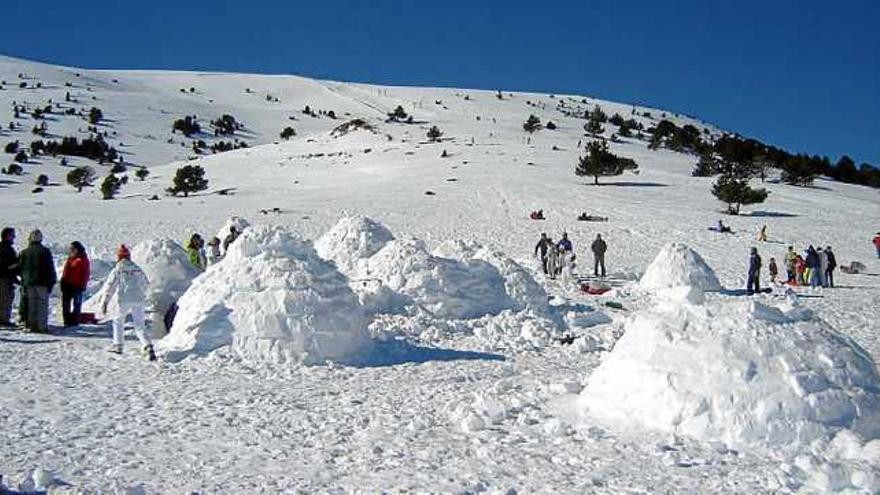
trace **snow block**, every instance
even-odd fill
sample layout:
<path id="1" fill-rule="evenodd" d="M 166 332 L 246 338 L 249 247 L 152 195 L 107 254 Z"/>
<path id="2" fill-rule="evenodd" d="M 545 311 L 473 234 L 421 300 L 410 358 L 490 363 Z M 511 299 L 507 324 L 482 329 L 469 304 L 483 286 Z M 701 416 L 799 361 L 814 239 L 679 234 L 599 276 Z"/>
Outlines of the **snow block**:
<path id="1" fill-rule="evenodd" d="M 640 281 L 640 288 L 651 291 L 658 291 L 669 288 L 681 286 L 691 286 L 703 291 L 716 291 L 721 290 L 722 286 L 713 270 L 698 253 L 683 243 L 672 243 L 665 246 L 658 254 L 645 272 Z"/>

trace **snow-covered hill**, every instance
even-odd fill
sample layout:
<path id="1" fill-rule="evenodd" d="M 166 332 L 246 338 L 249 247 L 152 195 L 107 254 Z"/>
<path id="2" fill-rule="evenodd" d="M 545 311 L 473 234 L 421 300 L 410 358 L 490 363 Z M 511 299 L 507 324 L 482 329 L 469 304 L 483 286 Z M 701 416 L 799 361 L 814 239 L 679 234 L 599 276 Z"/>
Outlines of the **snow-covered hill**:
<path id="1" fill-rule="evenodd" d="M 182 242 L 196 231 L 211 238 L 231 216 L 290 229 L 314 241 L 345 215 L 365 215 L 384 224 L 398 239 L 419 238 L 434 257 L 468 258 L 460 252 L 474 240 L 519 262 L 554 299 L 552 316 L 507 313 L 468 320 L 433 318 L 425 313 L 375 315 L 368 329 L 375 339 L 400 338 L 417 347 L 388 351 L 382 360 L 354 366 L 280 367 L 246 361 L 228 349 L 152 369 L 132 354 L 115 360 L 103 352 L 107 330 L 101 327 L 43 338 L 0 332 L 0 442 L 0 474 L 14 478 L 38 465 L 51 469 L 79 489 L 121 489 L 142 483 L 148 492 L 339 491 L 537 492 L 727 492 L 865 490 L 880 486 L 879 458 L 846 438 L 793 453 L 763 449 L 737 452 L 717 443 L 605 425 L 571 415 L 571 401 L 619 338 L 632 309 L 643 309 L 647 299 L 633 283 L 665 244 L 683 241 L 701 254 L 726 288 L 744 288 L 748 254 L 761 225 L 769 225 L 770 242 L 758 245 L 765 262 L 775 256 L 782 272 L 785 246 L 833 245 L 839 264 L 862 261 L 873 275 L 880 270 L 870 239 L 880 227 L 878 191 L 821 179 L 809 189 L 768 182 L 769 200 L 726 220 L 736 232 L 727 236 L 706 230 L 721 217 L 722 206 L 710 193 L 711 178 L 690 177 L 696 156 L 649 148 L 635 137 L 609 143 L 612 152 L 637 161 L 640 173 L 602 179 L 599 187 L 573 173 L 587 141 L 579 113 L 597 106 L 650 127 L 663 117 L 717 136 L 718 128 L 671 112 L 579 96 L 363 85 L 285 76 L 145 71 L 91 71 L 0 57 L 0 144 L 40 139 L 30 131 L 38 123 L 25 111 L 15 119 L 13 105 L 34 109 L 59 104 L 47 118 L 49 139 L 90 136 L 86 118 L 62 113 L 100 107 L 105 118 L 97 127 L 123 155 L 130 179 L 115 200 L 102 201 L 96 188 L 79 193 L 64 182 L 71 167 L 89 164 L 105 176 L 110 168 L 85 159 L 39 157 L 24 165 L 25 175 L 0 178 L 4 222 L 24 232 L 40 227 L 59 258 L 70 241 L 82 240 L 94 257 L 109 260 L 116 246 L 169 237 Z M 880 360 L 875 308 L 880 307 L 880 276 L 837 274 L 837 290 L 798 289 L 803 307 Z M 564 230 L 572 237 L 581 275 L 593 271 L 589 243 L 600 232 L 606 240 L 613 293 L 600 299 L 542 275 L 532 252 L 542 231 L 557 239 Z M 187 163 L 204 167 L 209 189 L 183 199 L 165 195 L 175 171 Z M 249 148 L 215 154 L 194 154 L 192 141 L 211 143 L 244 139 Z M 548 345 L 542 324 L 558 316 L 559 331 L 579 335 L 573 346 Z M 765 325 L 762 311 L 737 307 L 724 313 L 726 331 L 736 331 L 735 314 L 749 314 L 748 332 Z M 171 129 L 173 120 L 195 114 L 207 132 L 189 139 Z M 215 136 L 208 123 L 227 113 L 245 126 L 233 136 Z M 521 127 L 530 113 L 558 127 L 527 134 Z M 382 265 L 366 275 L 391 278 L 389 251 L 365 265 Z M 193 284 L 210 293 L 210 280 L 233 280 L 235 269 Z M 385 122 L 399 104 L 414 122 Z M 581 212 L 608 217 L 608 222 L 578 222 Z M 429 142 L 425 132 L 435 124 L 443 133 L 439 142 Z M 133 178 L 134 167 L 148 167 L 151 175 L 143 182 Z M 56 184 L 32 193 L 40 173 Z M 260 290 L 261 280 L 235 280 L 248 290 Z M 367 126 L 332 132 L 355 118 Z M 756 296 L 762 304 L 779 305 L 784 298 Z M 278 138 L 286 125 L 297 130 L 292 140 Z M 611 299 L 625 303 L 622 312 L 602 306 Z M 529 211 L 543 209 L 546 221 L 529 220 Z M 297 244 L 296 257 L 312 259 L 311 251 Z M 345 275 L 359 280 L 361 273 L 341 263 Z M 451 280 L 437 270 L 431 274 L 443 285 Z M 262 307 L 260 297 L 238 307 Z M 483 258 L 511 267 L 483 251 Z M 734 291 L 718 298 L 739 300 Z M 606 138 L 617 128 L 606 122 Z"/>

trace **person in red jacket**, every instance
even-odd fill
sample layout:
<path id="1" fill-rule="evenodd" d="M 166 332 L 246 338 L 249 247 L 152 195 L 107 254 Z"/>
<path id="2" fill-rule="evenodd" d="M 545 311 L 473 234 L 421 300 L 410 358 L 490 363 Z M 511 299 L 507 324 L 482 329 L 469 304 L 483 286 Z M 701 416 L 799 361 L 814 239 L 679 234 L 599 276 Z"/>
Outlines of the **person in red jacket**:
<path id="1" fill-rule="evenodd" d="M 876 249 L 878 258 L 880 258 L 880 232 L 878 232 L 875 236 L 872 241 Z"/>
<path id="2" fill-rule="evenodd" d="M 83 296 L 90 278 L 90 262 L 83 245 L 77 241 L 73 241 L 70 246 L 69 256 L 64 266 L 61 281 L 63 323 L 65 327 L 79 326 Z"/>

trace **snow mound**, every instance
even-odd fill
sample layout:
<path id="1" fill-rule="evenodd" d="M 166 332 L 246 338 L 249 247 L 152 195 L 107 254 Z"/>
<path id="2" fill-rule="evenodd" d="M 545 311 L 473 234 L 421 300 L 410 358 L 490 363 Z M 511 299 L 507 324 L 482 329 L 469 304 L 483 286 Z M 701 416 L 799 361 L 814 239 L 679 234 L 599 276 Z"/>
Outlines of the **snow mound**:
<path id="1" fill-rule="evenodd" d="M 549 310 L 548 295 L 544 288 L 536 282 L 529 272 L 518 263 L 500 252 L 494 251 L 474 241 L 453 240 L 442 243 L 433 251 L 433 255 L 462 261 L 479 260 L 489 263 L 495 267 L 504 279 L 505 291 L 513 303 L 512 309 L 516 311 L 529 310 L 542 314 L 547 314 Z"/>
<path id="2" fill-rule="evenodd" d="M 132 250 L 132 260 L 141 267 L 150 282 L 147 298 L 147 306 L 155 312 L 154 323 L 154 328 L 161 327 L 164 335 L 168 331 L 164 327 L 163 316 L 171 306 L 175 302 L 186 292 L 192 281 L 199 273 L 189 261 L 186 251 L 181 246 L 170 239 L 165 238 L 138 243 Z"/>
<path id="3" fill-rule="evenodd" d="M 681 286 L 691 286 L 703 291 L 716 291 L 722 288 L 713 270 L 698 253 L 683 243 L 672 243 L 667 245 L 661 250 L 647 269 L 641 279 L 640 286 L 647 290 L 657 290 Z"/>
<path id="4" fill-rule="evenodd" d="M 803 313 L 794 310 L 787 312 L 755 302 L 733 301 L 703 305 L 666 301 L 635 314 L 627 323 L 625 333 L 601 365 L 593 372 L 579 401 L 580 408 L 592 416 L 611 423 L 645 427 L 706 440 L 724 442 L 731 446 L 798 447 L 829 437 L 842 430 L 850 430 L 866 440 L 880 438 L 880 382 L 874 361 L 858 345 L 816 320 L 803 319 Z"/>
<path id="5" fill-rule="evenodd" d="M 320 258 L 310 243 L 291 231 L 278 227 L 257 226 L 246 230 L 230 248 L 224 259 L 197 278 L 178 303 L 180 308 L 170 334 L 159 342 L 159 348 L 168 359 L 176 360 L 191 354 L 203 354 L 230 344 L 236 353 L 247 359 L 277 363 L 295 363 L 314 364 L 329 360 L 344 359 L 364 349 L 368 342 L 366 331 L 366 317 L 346 279 L 332 264 Z"/>
<path id="6" fill-rule="evenodd" d="M 350 216 L 341 218 L 335 225 L 315 242 L 315 248 L 318 254 L 324 259 L 334 261 L 341 272 L 351 275 L 355 274 L 361 267 L 365 259 L 371 257 L 394 238 L 391 232 L 383 225 L 365 216 Z"/>
<path id="7" fill-rule="evenodd" d="M 415 305 L 439 318 L 469 319 L 497 313 L 514 306 L 505 289 L 505 280 L 494 266 L 482 260 L 461 261 L 431 255 L 421 240 L 391 240 L 378 253 L 367 259 L 361 274 L 361 279 L 375 279 L 395 293 L 405 298 L 408 305 Z"/>

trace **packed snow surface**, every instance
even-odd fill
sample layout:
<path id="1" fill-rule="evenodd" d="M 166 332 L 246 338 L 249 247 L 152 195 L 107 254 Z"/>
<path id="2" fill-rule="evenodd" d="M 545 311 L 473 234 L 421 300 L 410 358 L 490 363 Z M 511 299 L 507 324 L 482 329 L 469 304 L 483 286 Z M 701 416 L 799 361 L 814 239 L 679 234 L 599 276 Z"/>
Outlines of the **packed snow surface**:
<path id="1" fill-rule="evenodd" d="M 703 291 L 716 291 L 721 289 L 721 285 L 714 271 L 698 253 L 683 243 L 670 243 L 663 247 L 646 270 L 640 281 L 640 285 L 643 289 L 654 290 L 680 286 L 691 286 Z"/>
<path id="2" fill-rule="evenodd" d="M 366 344 L 366 319 L 357 298 L 349 288 L 345 277 L 330 263 L 320 258 L 309 243 L 288 229 L 260 226 L 247 229 L 231 247 L 223 260 L 212 266 L 196 280 L 179 301 L 179 310 L 169 335 L 159 342 L 159 349 L 173 361 L 189 354 L 203 354 L 229 344 L 240 356 L 259 361 L 308 364 L 346 358 L 362 350 Z"/>

